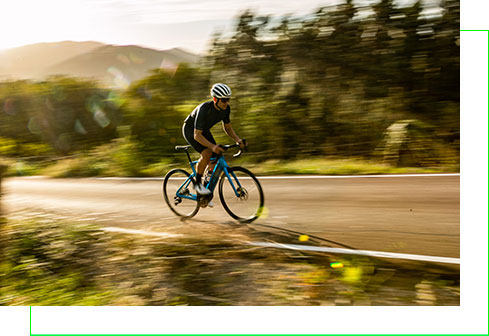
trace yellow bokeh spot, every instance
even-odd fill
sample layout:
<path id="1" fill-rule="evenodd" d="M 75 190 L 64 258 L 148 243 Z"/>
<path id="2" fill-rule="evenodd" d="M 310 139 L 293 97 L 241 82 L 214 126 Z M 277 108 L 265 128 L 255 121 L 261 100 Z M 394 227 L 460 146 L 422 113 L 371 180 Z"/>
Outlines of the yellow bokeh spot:
<path id="1" fill-rule="evenodd" d="M 344 281 L 352 283 L 357 282 L 361 280 L 362 272 L 361 268 L 357 267 L 353 267 L 349 268 L 346 268 L 344 272 Z"/>
<path id="2" fill-rule="evenodd" d="M 308 240 L 309 238 L 309 236 L 307 235 L 300 235 L 299 237 L 299 241 L 304 242 Z"/>
<path id="3" fill-rule="evenodd" d="M 259 217 L 263 219 L 268 217 L 269 213 L 269 209 L 266 207 L 262 207 L 260 215 L 261 216 Z"/>

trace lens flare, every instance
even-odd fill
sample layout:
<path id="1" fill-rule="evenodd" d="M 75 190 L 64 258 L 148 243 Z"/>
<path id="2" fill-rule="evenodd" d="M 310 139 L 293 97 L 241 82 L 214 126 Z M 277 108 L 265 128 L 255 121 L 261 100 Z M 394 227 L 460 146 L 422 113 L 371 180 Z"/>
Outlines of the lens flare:
<path id="1" fill-rule="evenodd" d="M 77 119 L 74 126 L 75 131 L 80 134 L 86 135 L 87 133 L 86 129 L 84 127 L 81 122 Z"/>
<path id="2" fill-rule="evenodd" d="M 11 98 L 7 98 L 4 103 L 3 109 L 6 114 L 11 115 L 15 115 L 16 113 L 15 103 L 13 99 Z"/>
<path id="3" fill-rule="evenodd" d="M 117 55 L 117 60 L 118 60 L 123 63 L 127 65 L 129 65 L 131 63 L 129 59 L 126 55 L 120 54 Z"/>
<path id="4" fill-rule="evenodd" d="M 95 113 L 93 119 L 103 128 L 107 127 L 110 123 L 110 121 L 102 109 L 98 109 Z"/>
<path id="5" fill-rule="evenodd" d="M 123 89 L 127 89 L 128 88 L 130 84 L 130 80 L 126 78 L 123 72 L 119 69 L 113 66 L 112 66 L 107 69 L 107 72 L 111 74 L 114 78 L 113 77 L 113 82 L 115 87 Z"/>
<path id="6" fill-rule="evenodd" d="M 334 263 L 330 263 L 330 267 L 335 268 L 342 268 L 344 267 L 343 263 L 339 262 L 332 262 Z"/>
<path id="7" fill-rule="evenodd" d="M 112 106 L 116 108 L 120 108 L 124 103 L 124 98 L 120 95 L 117 93 L 113 91 L 111 91 L 108 95 L 107 100 Z"/>
<path id="8" fill-rule="evenodd" d="M 41 127 L 40 127 L 38 119 L 35 117 L 31 117 L 33 118 L 30 118 L 27 126 L 28 130 L 33 134 L 40 134 L 41 132 Z"/>
<path id="9" fill-rule="evenodd" d="M 178 65 L 171 61 L 166 59 L 163 59 L 160 66 L 160 69 L 164 70 L 170 74 L 170 75 L 174 76 L 178 68 Z"/>

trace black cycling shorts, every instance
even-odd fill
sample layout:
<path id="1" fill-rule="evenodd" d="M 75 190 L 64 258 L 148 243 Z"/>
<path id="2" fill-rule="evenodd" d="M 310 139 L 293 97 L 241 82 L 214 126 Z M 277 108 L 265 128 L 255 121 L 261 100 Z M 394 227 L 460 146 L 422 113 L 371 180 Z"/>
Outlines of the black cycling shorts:
<path id="1" fill-rule="evenodd" d="M 193 125 L 185 123 L 184 123 L 182 128 L 182 132 L 184 137 L 188 144 L 192 146 L 196 151 L 200 153 L 204 150 L 208 148 L 200 143 L 194 139 L 194 129 Z M 216 142 L 212 135 L 210 131 L 203 131 L 202 133 L 205 138 L 210 142 L 214 144 L 216 144 Z M 216 155 L 213 151 L 213 153 L 212 158 Z"/>

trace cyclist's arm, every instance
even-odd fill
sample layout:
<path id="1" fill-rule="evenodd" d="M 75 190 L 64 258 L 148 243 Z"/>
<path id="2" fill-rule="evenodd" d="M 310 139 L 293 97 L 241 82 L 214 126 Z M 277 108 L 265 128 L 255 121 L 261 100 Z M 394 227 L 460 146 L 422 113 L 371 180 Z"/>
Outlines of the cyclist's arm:
<path id="1" fill-rule="evenodd" d="M 221 152 L 221 151 L 216 148 L 220 148 L 217 145 L 212 143 L 204 137 L 202 133 L 203 132 L 202 130 L 194 129 L 194 138 L 196 141 L 209 148 L 214 152 L 218 154 Z"/>
<path id="2" fill-rule="evenodd" d="M 235 140 L 235 142 L 240 144 L 240 147 L 244 146 L 244 145 L 242 141 L 236 134 L 231 124 L 232 123 L 223 123 L 223 128 L 226 134 L 230 137 Z"/>

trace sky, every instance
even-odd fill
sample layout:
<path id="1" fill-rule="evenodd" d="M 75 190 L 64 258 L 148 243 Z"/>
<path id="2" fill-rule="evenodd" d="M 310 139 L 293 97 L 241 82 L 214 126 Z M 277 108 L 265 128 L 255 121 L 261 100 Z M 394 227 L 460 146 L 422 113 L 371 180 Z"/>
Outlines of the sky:
<path id="1" fill-rule="evenodd" d="M 54 42 L 67 40 L 78 41 L 97 41 L 105 43 L 122 45 L 133 44 L 162 50 L 179 47 L 195 53 L 204 53 L 207 49 L 210 38 L 214 32 L 233 29 L 232 20 L 245 9 L 254 9 L 257 14 L 280 16 L 287 14 L 301 15 L 311 13 L 321 6 L 336 4 L 338 0 L 201 0 L 41 0 L 1 0 L 0 5 L 0 30 L 2 34 L 0 41 L 0 50 L 41 42 Z"/>

